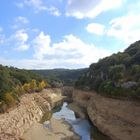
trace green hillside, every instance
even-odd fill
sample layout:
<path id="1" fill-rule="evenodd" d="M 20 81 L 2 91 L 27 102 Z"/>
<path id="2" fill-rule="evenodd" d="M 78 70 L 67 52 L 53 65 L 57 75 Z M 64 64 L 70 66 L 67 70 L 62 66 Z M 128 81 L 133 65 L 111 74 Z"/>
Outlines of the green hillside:
<path id="1" fill-rule="evenodd" d="M 120 96 L 139 98 L 140 96 L 140 41 L 138 41 L 133 44 L 130 45 L 124 52 L 120 52 L 116 54 L 114 54 L 109 57 L 100 60 L 98 61 L 100 62 L 91 64 L 89 68 L 79 79 L 76 83 L 75 86 L 78 88 L 80 88 L 88 90 L 95 90 L 99 93 L 104 95 L 117 97 Z"/>
<path id="2" fill-rule="evenodd" d="M 42 76 L 47 77 L 48 81 L 50 81 L 51 84 L 52 82 L 53 81 L 59 81 L 63 83 L 65 85 L 73 85 L 78 78 L 85 72 L 86 72 L 87 69 L 86 68 L 84 69 L 57 69 L 41 70 L 32 70 L 32 71 L 42 75 Z"/>
<path id="3" fill-rule="evenodd" d="M 38 74 L 27 70 L 14 68 L 15 67 L 9 67 L 0 65 L 0 112 L 2 112 L 2 110 L 6 110 L 3 108 L 7 108 L 7 106 L 11 106 L 16 103 L 19 99 L 18 97 L 24 93 L 36 91 L 41 89 L 44 85 L 43 78 Z M 5 106 L 6 104 L 6 107 Z"/>

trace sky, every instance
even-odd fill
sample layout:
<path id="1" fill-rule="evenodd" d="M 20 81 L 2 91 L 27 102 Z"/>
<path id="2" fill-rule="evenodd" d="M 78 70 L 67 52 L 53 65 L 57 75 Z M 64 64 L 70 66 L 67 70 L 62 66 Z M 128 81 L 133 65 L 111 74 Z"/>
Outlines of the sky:
<path id="1" fill-rule="evenodd" d="M 140 39 L 140 0 L 89 0 L 91 1 L 85 0 L 0 0 L 0 64 L 10 66 L 27 69 L 41 69 L 64 68 L 74 69 L 88 67 L 91 63 L 95 63 L 100 59 L 123 50 L 127 48 L 130 44 Z"/>

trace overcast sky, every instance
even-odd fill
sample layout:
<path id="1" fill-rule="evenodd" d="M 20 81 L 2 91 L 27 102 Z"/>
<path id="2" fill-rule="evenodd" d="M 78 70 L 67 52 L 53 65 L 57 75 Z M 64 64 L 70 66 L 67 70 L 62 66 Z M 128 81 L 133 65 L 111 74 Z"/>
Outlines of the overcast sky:
<path id="1" fill-rule="evenodd" d="M 21 68 L 32 69 L 39 69 L 62 68 L 79 68 L 88 67 L 91 63 L 96 62 L 101 58 L 117 52 L 122 51 L 126 48 L 132 43 L 140 39 L 140 0 L 0 0 L 0 64 Z"/>

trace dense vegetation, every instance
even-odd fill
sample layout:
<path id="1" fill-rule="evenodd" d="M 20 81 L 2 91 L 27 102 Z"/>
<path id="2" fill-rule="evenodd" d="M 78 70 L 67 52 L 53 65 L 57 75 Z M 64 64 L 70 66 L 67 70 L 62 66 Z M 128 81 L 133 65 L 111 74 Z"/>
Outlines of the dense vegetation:
<path id="1" fill-rule="evenodd" d="M 86 72 L 87 69 L 86 68 L 84 69 L 58 69 L 42 70 L 31 70 L 34 72 L 38 72 L 36 73 L 40 74 L 48 79 L 49 83 L 52 84 L 54 83 L 54 81 L 58 82 L 62 82 L 64 85 L 74 85 L 75 82 L 78 78 L 79 77 L 85 72 Z"/>
<path id="2" fill-rule="evenodd" d="M 23 70 L 11 67 L 4 66 L 0 65 L 0 111 L 2 111 L 2 109 L 7 108 L 10 106 L 14 105 L 15 103 L 19 102 L 19 96 L 23 94 L 28 92 L 29 93 L 36 91 L 41 91 L 45 86 L 46 88 L 46 83 L 40 75 L 32 72 L 31 71 Z"/>
<path id="3" fill-rule="evenodd" d="M 120 52 L 116 54 L 114 54 L 109 57 L 100 60 L 98 61 L 100 62 L 91 64 L 89 68 L 79 79 L 76 83 L 76 87 L 85 89 L 90 90 L 95 90 L 99 93 L 105 95 L 115 97 L 120 97 L 124 96 L 125 97 L 136 98 L 140 98 L 140 41 L 138 41 L 128 47 L 124 52 Z"/>
<path id="4" fill-rule="evenodd" d="M 19 98 L 22 94 L 27 93 L 37 92 L 42 90 L 43 88 L 51 86 L 56 86 L 64 84 L 73 84 L 73 82 L 87 69 L 71 70 L 63 69 L 45 70 L 27 70 L 4 66 L 0 65 L 0 112 L 2 112 L 11 106 L 15 105 L 16 103 L 20 102 Z"/>

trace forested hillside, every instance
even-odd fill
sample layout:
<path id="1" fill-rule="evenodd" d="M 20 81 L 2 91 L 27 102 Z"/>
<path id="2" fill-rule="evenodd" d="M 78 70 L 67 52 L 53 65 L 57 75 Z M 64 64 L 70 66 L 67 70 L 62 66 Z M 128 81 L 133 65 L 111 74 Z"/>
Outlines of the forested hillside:
<path id="1" fill-rule="evenodd" d="M 46 83 L 40 75 L 30 71 L 18 69 L 13 67 L 9 67 L 0 65 L 0 111 L 1 113 L 2 106 L 5 105 L 10 106 L 14 104 L 18 101 L 19 101 L 19 96 L 23 94 L 28 92 L 29 93 L 36 91 L 39 91 L 43 89 L 46 85 Z"/>
<path id="2" fill-rule="evenodd" d="M 87 69 L 86 68 L 84 69 L 58 69 L 42 70 L 33 70 L 31 71 L 36 72 L 41 75 L 45 77 L 47 77 L 48 81 L 51 83 L 54 81 L 62 82 L 64 85 L 74 85 L 75 81 L 85 72 L 86 72 Z"/>
<path id="3" fill-rule="evenodd" d="M 100 62 L 91 64 L 89 68 L 79 79 L 76 83 L 76 87 L 88 90 L 95 90 L 99 93 L 104 95 L 117 97 L 120 96 L 139 98 L 140 98 L 140 41 L 138 41 L 133 44 L 130 45 L 124 52 L 120 52 L 116 54 L 114 54 L 109 57 L 100 60 L 98 61 Z"/>

